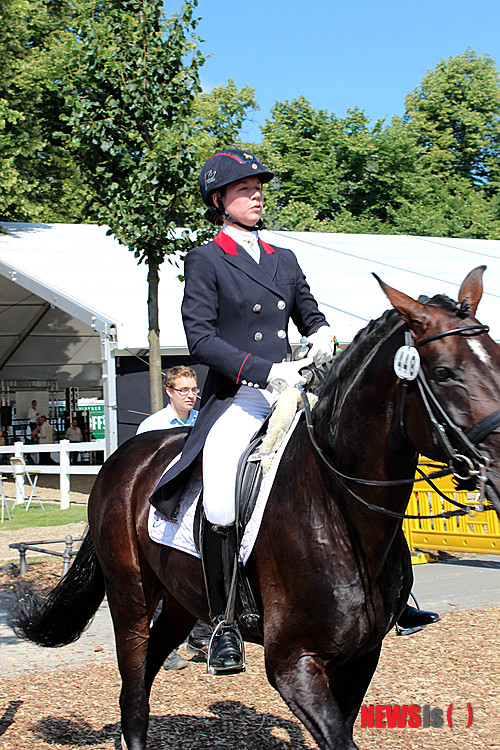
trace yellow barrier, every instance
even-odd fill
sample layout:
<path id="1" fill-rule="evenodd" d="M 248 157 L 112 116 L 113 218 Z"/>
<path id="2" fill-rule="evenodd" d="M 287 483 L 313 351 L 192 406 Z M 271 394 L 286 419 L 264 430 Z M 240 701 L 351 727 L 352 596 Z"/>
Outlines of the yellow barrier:
<path id="1" fill-rule="evenodd" d="M 473 516 L 464 515 L 445 519 L 441 518 L 427 519 L 408 519 L 404 521 L 403 528 L 410 550 L 420 549 L 458 551 L 481 553 L 500 554 L 500 526 L 497 514 L 491 511 L 477 513 Z M 454 510 L 455 506 L 444 499 L 425 482 L 418 482 L 414 487 L 406 512 L 411 515 L 436 515 L 445 511 Z M 458 492 L 454 490 L 451 477 L 447 477 L 434 481 L 440 490 L 459 502 L 471 504 L 476 498 L 476 493 Z"/>

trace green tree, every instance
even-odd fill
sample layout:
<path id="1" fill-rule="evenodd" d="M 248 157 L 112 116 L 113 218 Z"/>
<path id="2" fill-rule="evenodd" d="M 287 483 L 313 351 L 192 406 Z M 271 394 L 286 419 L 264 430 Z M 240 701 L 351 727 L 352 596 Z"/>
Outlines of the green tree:
<path id="1" fill-rule="evenodd" d="M 393 214 L 405 199 L 410 197 L 417 178 L 415 160 L 417 154 L 413 137 L 396 117 L 390 127 L 385 127 L 382 119 L 371 128 L 367 115 L 357 107 L 349 110 L 344 118 L 337 118 L 323 110 L 315 111 L 303 96 L 289 103 L 277 103 L 272 110 L 273 119 L 266 122 L 262 147 L 266 160 L 277 174 L 277 183 L 271 191 L 272 228 L 319 231 L 352 232 L 394 232 Z"/>
<path id="2" fill-rule="evenodd" d="M 498 196 L 486 197 L 483 192 L 473 189 L 468 180 L 454 176 L 424 174 L 411 199 L 404 199 L 392 217 L 396 233 L 426 236 L 457 237 L 484 239 L 494 239 L 500 236 L 500 217 Z"/>
<path id="3" fill-rule="evenodd" d="M 263 141 L 258 150 L 262 160 L 277 176 L 275 184 L 268 192 L 266 214 L 275 229 L 312 229 L 329 220 L 339 211 L 338 176 L 337 161 L 332 145 L 334 130 L 334 117 L 323 110 L 315 110 L 304 96 L 290 102 L 276 103 L 271 111 L 271 116 L 263 128 Z"/>
<path id="4" fill-rule="evenodd" d="M 461 55 L 440 61 L 435 70 L 428 71 L 421 84 L 406 97 L 406 110 L 404 121 L 417 143 L 422 181 L 413 203 L 404 205 L 394 219 L 399 231 L 415 231 L 421 234 L 485 238 L 497 238 L 499 233 L 500 143 L 500 77 L 493 60 L 487 55 L 479 56 L 469 48 Z"/>
<path id="5" fill-rule="evenodd" d="M 161 0 L 100 0 L 90 18 L 78 30 L 78 65 L 68 71 L 65 84 L 66 103 L 71 108 L 68 120 L 68 141 L 84 174 L 92 199 L 92 218 L 108 225 L 112 234 L 148 266 L 148 304 L 151 408 L 154 412 L 163 406 L 158 313 L 159 268 L 166 255 L 173 263 L 192 243 L 189 231 L 178 229 L 197 225 L 201 211 L 191 205 L 191 187 L 197 169 L 196 150 L 191 137 L 190 126 L 193 100 L 199 89 L 198 69 L 204 61 L 196 46 L 194 10 L 198 0 L 186 0 L 180 12 L 165 19 Z"/>
<path id="6" fill-rule="evenodd" d="M 341 174 L 342 205 L 356 220 L 354 231 L 367 231 L 357 227 L 361 224 L 369 227 L 368 231 L 378 233 L 391 233 L 398 230 L 395 218 L 403 204 L 413 202 L 423 182 L 416 141 L 408 127 L 396 116 L 388 126 L 383 120 L 378 120 L 372 128 L 362 110 L 353 109 L 338 121 L 339 129 L 336 148 Z"/>
<path id="7" fill-rule="evenodd" d="M 246 84 L 239 90 L 233 80 L 229 78 L 227 84 L 214 87 L 210 92 L 198 94 L 193 103 L 193 132 L 196 143 L 200 151 L 200 160 L 204 160 L 218 150 L 233 145 L 238 141 L 238 137 L 243 124 L 250 114 L 259 109 L 255 96 L 255 90 Z"/>
<path id="8" fill-rule="evenodd" d="M 64 102 L 60 84 L 74 41 L 72 25 L 76 13 L 83 12 L 85 0 L 78 0 L 76 5 L 65 0 L 3 0 L 0 9 L 0 68 L 2 72 L 0 85 L 0 219 L 11 221 L 80 221 L 84 218 L 86 199 L 79 171 L 67 150 L 55 134 L 60 129 L 59 118 Z"/>
<path id="9" fill-rule="evenodd" d="M 421 156 L 424 167 L 434 174 L 447 173 L 468 180 L 474 188 L 497 190 L 500 173 L 500 78 L 493 59 L 487 55 L 479 56 L 470 48 L 461 55 L 440 61 L 435 69 L 428 72 L 419 86 L 407 95 L 405 121 L 415 136 L 421 149 Z"/>
<path id="10" fill-rule="evenodd" d="M 436 73 L 428 74 L 420 87 L 407 97 L 407 112 L 404 119 L 395 117 L 389 125 L 380 119 L 372 126 L 363 111 L 355 106 L 341 119 L 323 110 L 314 110 L 304 97 L 286 103 L 276 103 L 263 130 L 262 154 L 278 176 L 271 190 L 266 213 L 271 219 L 272 228 L 306 231 L 392 233 L 489 238 L 498 237 L 500 214 L 499 178 L 500 162 L 499 116 L 500 96 L 497 72 L 490 58 L 478 58 L 470 50 L 464 55 L 441 64 Z"/>

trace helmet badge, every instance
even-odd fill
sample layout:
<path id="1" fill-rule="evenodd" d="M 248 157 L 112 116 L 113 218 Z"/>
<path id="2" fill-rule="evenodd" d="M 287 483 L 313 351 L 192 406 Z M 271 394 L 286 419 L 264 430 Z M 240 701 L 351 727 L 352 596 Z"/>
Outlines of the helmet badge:
<path id="1" fill-rule="evenodd" d="M 216 180 L 217 170 L 210 169 L 205 175 L 205 179 L 204 177 L 205 184 L 207 187 Z"/>

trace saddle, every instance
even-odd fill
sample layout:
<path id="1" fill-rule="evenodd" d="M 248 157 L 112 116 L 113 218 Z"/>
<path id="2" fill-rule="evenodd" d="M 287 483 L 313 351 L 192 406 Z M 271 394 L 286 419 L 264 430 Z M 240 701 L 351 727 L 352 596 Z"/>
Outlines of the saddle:
<path id="1" fill-rule="evenodd" d="M 263 476 L 262 461 L 253 457 L 259 455 L 259 449 L 265 437 L 270 417 L 268 417 L 259 432 L 240 459 L 237 472 L 235 497 L 236 501 L 237 544 L 238 548 L 255 506 Z M 240 619 L 250 634 L 259 640 L 263 637 L 262 616 L 244 566 L 236 555 L 238 592 L 242 608 L 240 615 Z"/>

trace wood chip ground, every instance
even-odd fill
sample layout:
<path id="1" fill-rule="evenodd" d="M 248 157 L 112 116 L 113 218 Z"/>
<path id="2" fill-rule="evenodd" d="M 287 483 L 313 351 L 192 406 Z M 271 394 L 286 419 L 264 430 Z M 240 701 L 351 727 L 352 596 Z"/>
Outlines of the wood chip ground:
<path id="1" fill-rule="evenodd" d="M 355 740 L 362 750 L 500 750 L 500 647 L 498 641 L 500 607 L 474 611 L 463 611 L 445 615 L 442 621 L 411 637 L 396 637 L 392 631 L 385 640 L 380 664 L 365 699 L 365 704 L 429 706 L 442 709 L 444 717 L 451 703 L 453 727 L 405 729 L 361 728 L 359 717 L 355 727 Z M 267 682 L 261 647 L 250 645 L 247 649 L 247 672 L 243 675 L 216 678 L 205 674 L 203 665 L 192 662 L 183 670 L 172 672 L 161 671 L 153 685 L 148 750 L 264 750 L 316 748 L 314 741 Z M 103 662 L 76 669 L 24 671 L 19 675 L 2 679 L 0 683 L 0 750 L 118 750 L 120 733 L 118 700 L 121 680 L 113 657 Z M 60 573 L 59 564 L 28 573 L 44 585 L 53 585 Z M 467 703 L 473 712 L 472 726 L 467 729 Z M 10 587 L 9 574 L 0 576 L 0 585 Z"/>
<path id="2" fill-rule="evenodd" d="M 483 610 L 454 612 L 417 635 L 397 638 L 392 631 L 385 640 L 380 662 L 365 699 L 365 705 L 415 705 L 441 708 L 445 715 L 451 703 L 453 727 L 406 729 L 361 728 L 359 717 L 355 727 L 355 740 L 361 750 L 500 750 L 500 607 L 491 607 Z M 183 670 L 172 672 L 161 671 L 153 685 L 148 750 L 303 750 L 317 747 L 310 736 L 267 682 L 261 647 L 250 645 L 247 649 L 247 672 L 243 675 L 219 678 L 205 675 L 203 665 L 191 663 Z M 113 655 L 107 654 L 101 662 L 90 662 L 85 668 L 49 670 L 45 669 L 30 670 L 0 680 L 0 750 L 120 750 L 119 706 L 120 679 Z M 32 568 L 29 574 L 41 585 L 52 586 L 60 577 L 60 562 Z M 0 587 L 12 587 L 12 576 L 6 572 L 0 575 Z M 82 487 L 71 501 L 86 500 L 90 487 Z M 44 498 L 57 499 L 56 485 L 45 488 Z M 473 708 L 472 726 L 467 729 L 467 703 Z"/>

